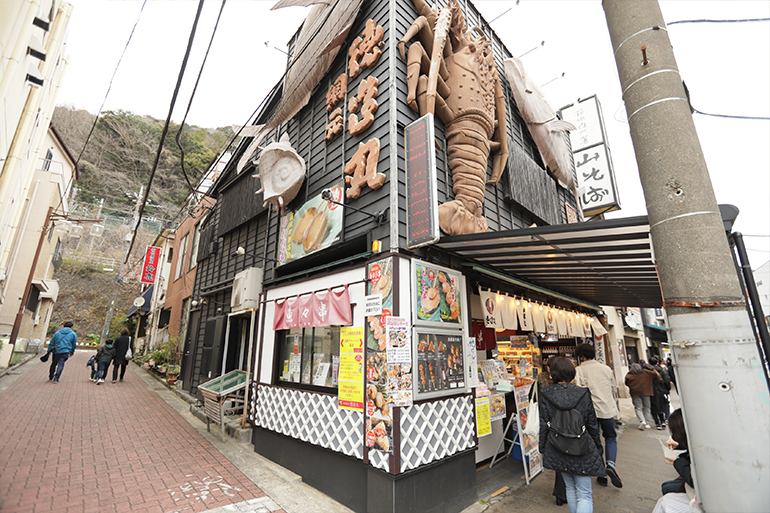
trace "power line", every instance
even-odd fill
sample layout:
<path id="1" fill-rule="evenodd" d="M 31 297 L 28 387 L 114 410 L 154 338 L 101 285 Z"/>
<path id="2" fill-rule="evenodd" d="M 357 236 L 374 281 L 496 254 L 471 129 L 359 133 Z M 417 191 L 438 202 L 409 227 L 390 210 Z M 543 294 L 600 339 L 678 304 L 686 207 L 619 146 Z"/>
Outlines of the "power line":
<path id="1" fill-rule="evenodd" d="M 101 113 L 111 89 L 115 76 L 133 36 L 147 2 L 147 0 L 144 0 L 141 7 L 135 23 L 132 29 L 119 59 L 115 67 L 102 103 L 95 117 L 92 125 L 82 148 L 75 162 L 75 171 L 70 178 L 69 182 L 64 190 L 67 191 L 71 185 L 75 175 L 79 168 L 79 163 L 83 155 L 98 122 Z M 55 210 L 58 210 L 61 206 L 64 198 L 62 197 L 59 204 Z"/>
<path id="2" fill-rule="evenodd" d="M 770 117 L 745 116 L 736 115 L 716 114 L 703 112 L 696 109 L 691 104 L 690 107 L 692 108 L 693 112 L 698 114 L 715 117 L 736 119 L 755 120 L 759 120 L 766 121 L 770 120 Z"/>
<path id="3" fill-rule="evenodd" d="M 137 223 L 134 229 L 124 262 L 128 260 L 134 244 L 144 209 L 160 158 L 174 108 L 191 50 L 197 26 L 202 10 L 204 0 L 200 0 L 195 18 L 189 38 L 187 47 L 180 69 L 176 86 L 170 103 L 169 110 L 160 139 L 160 141 L 145 193 L 140 206 L 137 217 Z"/>
<path id="4" fill-rule="evenodd" d="M 755 22 L 770 21 L 770 18 L 753 18 L 749 19 L 725 19 L 721 20 L 709 19 L 679 20 L 677 21 L 666 23 L 667 26 L 678 24 L 693 23 L 734 23 Z"/>
<path id="5" fill-rule="evenodd" d="M 179 129 L 177 132 L 175 139 L 176 143 L 180 150 L 181 154 L 180 160 L 182 173 L 186 182 L 190 189 L 192 194 L 197 198 L 197 194 L 186 172 L 184 165 L 184 150 L 180 141 L 180 137 L 183 130 L 186 119 L 191 107 L 205 65 L 224 9 L 227 0 L 222 0 L 221 7 L 211 34 L 211 37 L 198 73 L 198 75 L 193 89 L 191 93 L 189 102 Z"/>

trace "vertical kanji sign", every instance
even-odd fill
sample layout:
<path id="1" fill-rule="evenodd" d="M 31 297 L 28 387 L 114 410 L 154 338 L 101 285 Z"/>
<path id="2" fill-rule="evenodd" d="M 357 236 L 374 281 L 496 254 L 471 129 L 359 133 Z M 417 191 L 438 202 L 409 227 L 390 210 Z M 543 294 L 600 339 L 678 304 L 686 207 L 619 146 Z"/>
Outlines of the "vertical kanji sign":
<path id="1" fill-rule="evenodd" d="M 141 283 L 154 283 L 158 268 L 161 249 L 158 247 L 148 246 L 146 252 L 142 272 Z"/>

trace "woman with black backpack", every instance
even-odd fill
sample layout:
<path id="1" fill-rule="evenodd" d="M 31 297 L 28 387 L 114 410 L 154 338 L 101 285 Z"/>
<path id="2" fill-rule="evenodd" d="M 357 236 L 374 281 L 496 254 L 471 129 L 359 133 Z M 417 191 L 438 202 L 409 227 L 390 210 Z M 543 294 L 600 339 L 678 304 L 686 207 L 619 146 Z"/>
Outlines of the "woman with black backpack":
<path id="1" fill-rule="evenodd" d="M 567 499 L 570 513 L 593 513 L 591 477 L 607 477 L 602 454 L 599 427 L 589 389 L 570 383 L 575 377 L 575 367 L 569 359 L 559 356 L 549 360 L 550 373 L 554 384 L 539 391 L 540 427 L 539 445 L 544 467 L 562 473 L 566 485 Z"/>

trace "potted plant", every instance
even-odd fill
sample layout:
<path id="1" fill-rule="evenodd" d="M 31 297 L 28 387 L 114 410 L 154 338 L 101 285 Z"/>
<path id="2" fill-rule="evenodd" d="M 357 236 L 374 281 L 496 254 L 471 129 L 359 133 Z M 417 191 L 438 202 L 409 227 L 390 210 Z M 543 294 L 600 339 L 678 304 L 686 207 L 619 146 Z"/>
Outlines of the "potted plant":
<path id="1" fill-rule="evenodd" d="M 180 365 L 172 364 L 167 366 L 166 373 L 166 378 L 170 386 L 176 383 L 179 374 L 181 370 Z"/>

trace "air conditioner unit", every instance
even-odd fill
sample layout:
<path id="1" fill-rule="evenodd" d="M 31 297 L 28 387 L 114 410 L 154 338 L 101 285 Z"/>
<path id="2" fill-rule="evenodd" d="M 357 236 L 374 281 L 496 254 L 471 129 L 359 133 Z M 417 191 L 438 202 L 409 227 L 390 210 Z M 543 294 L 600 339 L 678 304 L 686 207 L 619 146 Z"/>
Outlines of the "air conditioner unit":
<path id="1" fill-rule="evenodd" d="M 233 283 L 231 301 L 231 311 L 235 312 L 259 307 L 259 297 L 262 291 L 263 275 L 263 268 L 252 267 L 240 272 L 236 274 Z"/>

